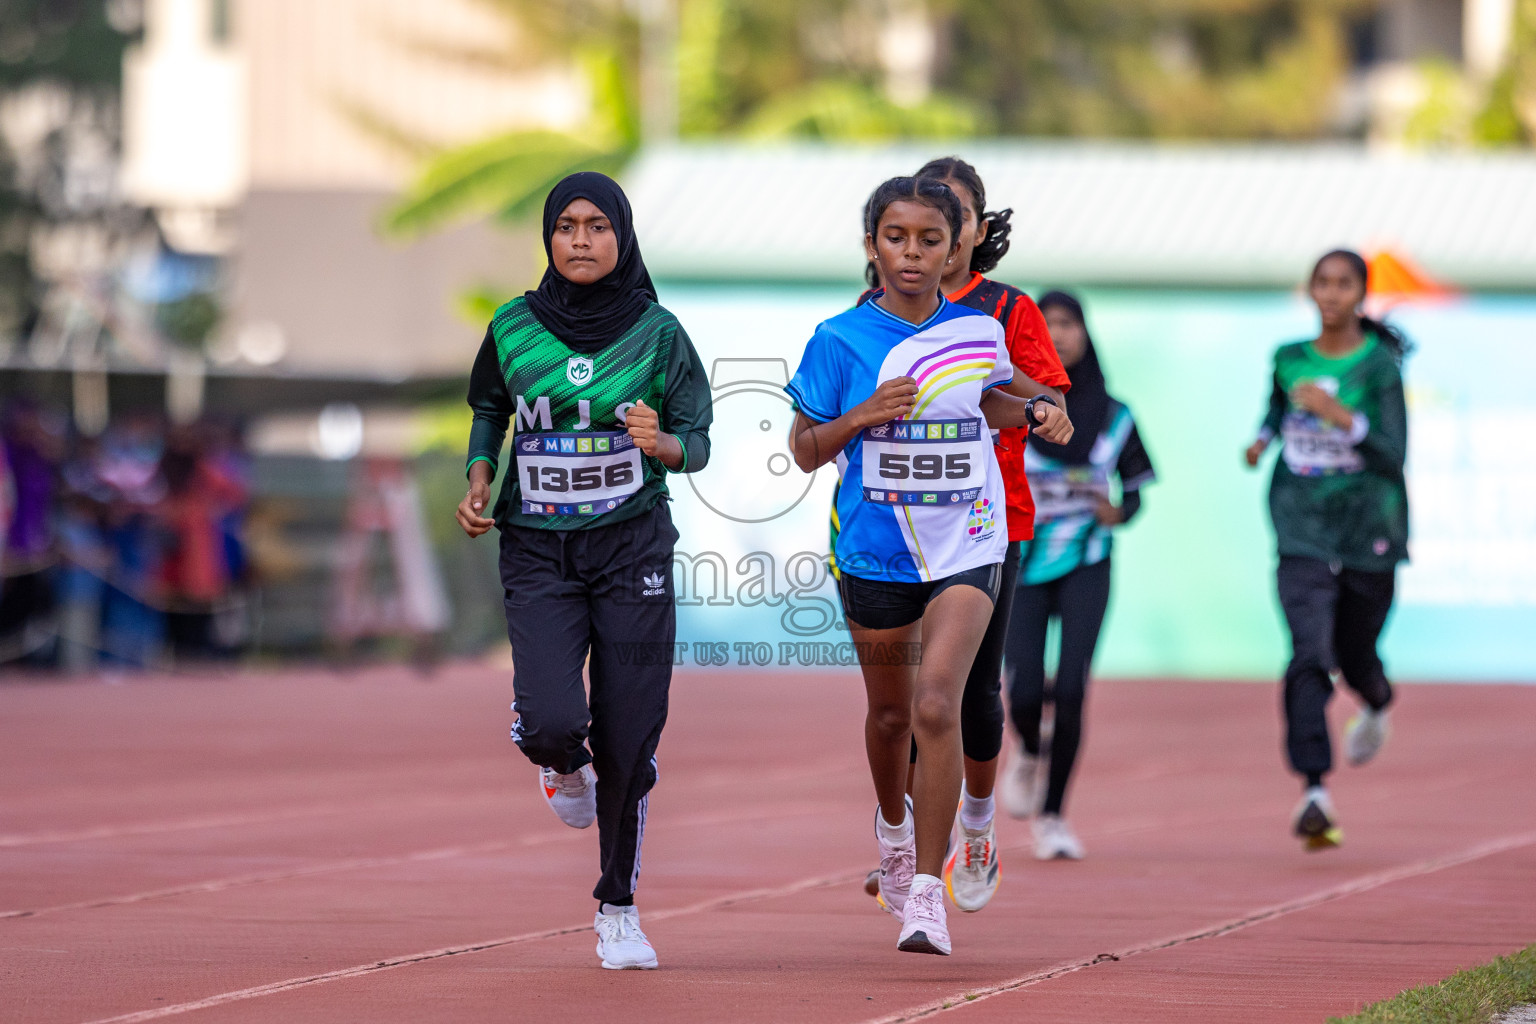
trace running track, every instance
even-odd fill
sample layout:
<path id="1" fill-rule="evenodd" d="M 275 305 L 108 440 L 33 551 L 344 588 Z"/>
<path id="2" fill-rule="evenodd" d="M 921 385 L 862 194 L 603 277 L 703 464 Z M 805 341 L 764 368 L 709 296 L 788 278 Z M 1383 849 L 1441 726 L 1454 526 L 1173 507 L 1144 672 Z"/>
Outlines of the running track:
<path id="1" fill-rule="evenodd" d="M 143 679 L 120 685 L 0 680 L 0 1019 L 10 1022 L 437 1021 L 956 1021 L 1315 1022 L 1536 941 L 1535 686 L 1413 686 L 1403 688 L 1393 740 L 1375 765 L 1335 776 L 1348 841 L 1341 851 L 1306 856 L 1285 832 L 1297 788 L 1280 769 L 1274 688 L 1250 684 L 1097 682 L 1073 809 L 1090 859 L 1042 865 L 1027 857 L 1025 826 L 1004 820 L 1004 887 L 986 912 L 951 916 L 957 954 L 949 959 L 898 954 L 895 926 L 858 887 L 872 857 L 870 788 L 861 756 L 861 691 L 855 674 L 686 674 L 677 679 L 643 862 L 642 917 L 663 961 L 660 972 L 602 972 L 590 933 L 596 833 L 567 830 L 541 805 L 533 773 L 507 740 L 509 675 L 502 661 L 450 666 L 428 681 L 405 669 Z"/>

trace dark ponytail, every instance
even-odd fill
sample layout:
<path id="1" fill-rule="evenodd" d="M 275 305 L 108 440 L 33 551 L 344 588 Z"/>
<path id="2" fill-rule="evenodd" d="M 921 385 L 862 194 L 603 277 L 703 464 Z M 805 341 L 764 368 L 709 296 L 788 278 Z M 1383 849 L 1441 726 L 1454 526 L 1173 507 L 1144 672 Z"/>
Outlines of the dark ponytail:
<path id="1" fill-rule="evenodd" d="M 1399 327 L 1385 321 L 1361 314 L 1359 318 L 1362 332 L 1375 335 L 1381 344 L 1385 345 L 1399 364 L 1413 351 L 1413 344 Z M 1360 278 L 1363 293 L 1369 294 L 1369 267 L 1367 261 L 1356 251 L 1345 249 L 1337 249 L 1326 253 L 1316 261 L 1311 275 L 1314 279 L 1324 262 L 1333 258 L 1343 259 Z"/>
<path id="2" fill-rule="evenodd" d="M 1010 243 L 1012 208 L 1006 208 L 1000 211 L 983 212 L 986 205 L 985 188 L 976 169 L 966 161 L 957 157 L 946 157 L 929 161 L 917 173 L 918 178 L 939 180 L 952 179 L 965 187 L 975 199 L 977 219 L 988 224 L 987 237 L 973 249 L 969 270 L 985 274 L 994 269 L 1009 249 Z"/>

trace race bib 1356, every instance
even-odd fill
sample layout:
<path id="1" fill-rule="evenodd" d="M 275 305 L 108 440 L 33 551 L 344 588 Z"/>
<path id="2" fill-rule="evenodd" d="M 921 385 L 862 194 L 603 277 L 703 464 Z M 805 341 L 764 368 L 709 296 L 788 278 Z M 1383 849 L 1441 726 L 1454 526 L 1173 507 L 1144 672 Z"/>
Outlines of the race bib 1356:
<path id="1" fill-rule="evenodd" d="M 640 452 L 627 432 L 527 433 L 515 436 L 517 465 L 525 515 L 597 515 L 612 510 L 639 490 L 644 478 Z"/>

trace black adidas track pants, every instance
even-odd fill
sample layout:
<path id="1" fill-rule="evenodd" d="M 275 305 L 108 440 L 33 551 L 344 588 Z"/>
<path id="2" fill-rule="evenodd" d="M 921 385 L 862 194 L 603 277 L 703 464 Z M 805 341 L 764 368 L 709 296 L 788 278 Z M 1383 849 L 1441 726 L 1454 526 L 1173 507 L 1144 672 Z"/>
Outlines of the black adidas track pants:
<path id="1" fill-rule="evenodd" d="M 1280 556 L 1277 571 L 1277 589 L 1292 641 L 1293 655 L 1285 671 L 1282 698 L 1287 756 L 1294 771 L 1312 782 L 1332 769 L 1332 749 L 1325 710 L 1333 695 L 1332 670 L 1338 668 L 1346 685 L 1355 691 L 1367 705 L 1379 711 L 1390 703 L 1394 695 L 1376 647 L 1390 612 L 1395 592 L 1395 573 L 1354 570 L 1307 557 Z"/>
<path id="2" fill-rule="evenodd" d="M 658 778 L 654 756 L 667 715 L 676 625 L 671 563 L 677 535 L 664 500 L 642 515 L 613 525 L 568 531 L 508 527 L 502 531 L 500 565 L 514 666 L 514 739 L 532 763 L 568 774 L 591 762 L 595 770 L 601 875 L 592 895 L 608 903 L 632 897 L 638 882 L 649 792 Z M 583 686 L 583 668 L 590 652 L 589 690 Z"/>

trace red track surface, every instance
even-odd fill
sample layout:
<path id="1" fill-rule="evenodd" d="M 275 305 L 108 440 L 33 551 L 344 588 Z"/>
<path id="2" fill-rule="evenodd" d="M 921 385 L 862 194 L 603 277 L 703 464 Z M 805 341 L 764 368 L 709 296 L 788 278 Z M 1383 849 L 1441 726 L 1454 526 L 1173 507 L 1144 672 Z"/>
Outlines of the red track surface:
<path id="1" fill-rule="evenodd" d="M 857 675 L 745 673 L 678 677 L 645 850 L 641 908 L 663 970 L 607 973 L 597 966 L 590 929 L 597 835 L 563 828 L 541 803 L 533 771 L 506 737 L 509 673 L 499 666 L 455 665 L 428 682 L 402 669 L 96 684 L 0 682 L 0 1020 L 29 1022 L 210 1021 L 864 1021 L 910 1019 L 952 1006 L 956 1021 L 1318 1021 L 1536 941 L 1535 686 L 1406 686 L 1392 743 L 1370 768 L 1337 772 L 1334 788 L 1348 838 L 1343 850 L 1307 856 L 1286 833 L 1297 786 L 1281 769 L 1275 692 L 1269 685 L 1096 682 L 1085 756 L 1070 808 L 1090 853 L 1086 862 L 1039 864 L 1028 857 L 1025 825 L 1003 821 L 1004 885 L 986 912 L 950 917 L 957 953 L 948 959 L 897 953 L 895 926 L 858 887 L 874 856 Z"/>

